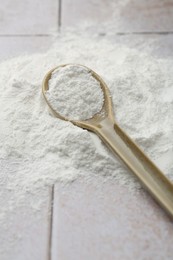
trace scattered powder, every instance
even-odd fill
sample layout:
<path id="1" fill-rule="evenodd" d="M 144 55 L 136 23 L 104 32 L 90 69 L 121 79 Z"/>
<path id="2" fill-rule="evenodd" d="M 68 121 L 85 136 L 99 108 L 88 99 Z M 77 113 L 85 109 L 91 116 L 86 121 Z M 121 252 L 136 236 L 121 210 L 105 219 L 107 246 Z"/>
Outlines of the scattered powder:
<path id="1" fill-rule="evenodd" d="M 41 218 L 40 209 L 46 205 L 46 197 L 40 195 L 41 191 L 58 181 L 67 182 L 72 181 L 81 176 L 89 179 L 92 175 L 105 176 L 105 179 L 110 178 L 127 188 L 127 192 L 134 192 L 140 189 L 140 184 L 118 160 L 110 153 L 96 136 L 70 123 L 56 118 L 51 115 L 41 93 L 41 84 L 44 77 L 47 72 L 58 65 L 68 63 L 76 63 L 85 65 L 97 72 L 106 82 L 111 91 L 116 117 L 121 126 L 145 151 L 164 171 L 172 179 L 173 116 L 172 118 L 173 104 L 173 63 L 171 59 L 167 60 L 155 59 L 148 55 L 112 42 L 99 36 L 81 35 L 69 33 L 58 38 L 54 45 L 47 53 L 21 57 L 3 62 L 0 66 L 1 75 L 0 80 L 1 91 L 0 100 L 0 200 L 1 208 L 0 219 L 1 233 L 5 235 L 0 238 L 1 249 L 5 260 L 5 252 L 9 252 L 9 247 L 19 239 L 13 227 L 15 214 L 23 208 L 27 209 L 35 213 L 34 219 Z M 85 80 L 85 76 L 78 78 L 78 84 Z M 10 237 L 6 235 L 10 229 Z M 68 107 L 68 103 L 64 103 L 65 107 Z M 84 114 L 85 118 L 91 114 Z M 83 112 L 84 107 L 80 104 Z M 87 111 L 93 112 L 92 108 Z"/>
<path id="2" fill-rule="evenodd" d="M 100 83 L 92 76 L 90 71 L 86 68 L 80 66 L 68 65 L 67 66 L 60 68 L 56 70 L 52 73 L 51 78 L 48 83 L 49 89 L 46 93 L 47 98 L 54 109 L 62 115 L 70 119 L 77 120 L 85 120 L 90 118 L 97 113 L 101 111 L 103 104 L 103 92 L 101 88 Z"/>

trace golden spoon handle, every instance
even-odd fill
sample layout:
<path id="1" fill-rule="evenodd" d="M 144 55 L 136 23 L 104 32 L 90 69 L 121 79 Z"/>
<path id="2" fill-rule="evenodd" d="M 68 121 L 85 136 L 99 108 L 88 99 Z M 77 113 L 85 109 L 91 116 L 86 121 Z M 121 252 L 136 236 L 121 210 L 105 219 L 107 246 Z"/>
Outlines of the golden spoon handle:
<path id="1" fill-rule="evenodd" d="M 99 127 L 95 128 L 97 133 L 102 140 L 114 153 L 118 155 L 133 172 L 141 181 L 143 184 L 159 203 L 173 218 L 173 184 L 169 180 L 157 167 L 144 153 L 117 124 L 108 118 L 100 122 Z"/>

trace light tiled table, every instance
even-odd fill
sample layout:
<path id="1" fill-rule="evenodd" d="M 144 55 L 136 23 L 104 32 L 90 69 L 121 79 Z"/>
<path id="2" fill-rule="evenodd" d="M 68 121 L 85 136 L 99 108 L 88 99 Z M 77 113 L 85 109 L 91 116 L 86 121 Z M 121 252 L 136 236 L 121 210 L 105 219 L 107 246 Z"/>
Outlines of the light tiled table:
<path id="1" fill-rule="evenodd" d="M 42 210 L 39 222 L 25 209 L 21 212 L 16 212 L 16 217 L 13 221 L 13 235 L 20 227 L 22 234 L 22 241 L 15 250 L 9 252 L 8 260 L 15 259 L 30 259 L 37 260 L 58 259 L 62 260 L 109 259 L 172 259 L 173 251 L 172 243 L 173 231 L 173 225 L 164 213 L 150 197 L 144 192 L 135 197 L 127 192 L 124 188 L 120 188 L 115 181 L 103 183 L 102 177 L 97 179 L 93 178 L 91 182 L 80 180 L 66 186 L 56 183 L 53 190 L 54 200 L 52 201 L 52 194 L 50 190 L 42 191 L 41 196 L 45 197 L 45 206 Z M 114 0 L 114 9 L 110 1 L 98 0 L 28 0 L 24 1 L 16 0 L 5 0 L 0 7 L 0 60 L 25 53 L 32 53 L 46 50 L 52 42 L 52 33 L 63 30 L 68 26 L 75 26 L 89 20 L 89 30 L 93 31 L 97 28 L 102 34 L 110 34 L 110 39 L 127 46 L 148 52 L 157 57 L 168 58 L 173 57 L 173 0 L 160 1 L 154 0 L 148 1 L 136 0 L 122 1 Z M 106 31 L 105 24 L 114 19 L 115 23 L 114 30 Z M 49 215 L 51 200 L 54 206 L 52 210 L 52 223 Z M 10 233 L 0 235 L 0 239 L 9 239 Z"/>

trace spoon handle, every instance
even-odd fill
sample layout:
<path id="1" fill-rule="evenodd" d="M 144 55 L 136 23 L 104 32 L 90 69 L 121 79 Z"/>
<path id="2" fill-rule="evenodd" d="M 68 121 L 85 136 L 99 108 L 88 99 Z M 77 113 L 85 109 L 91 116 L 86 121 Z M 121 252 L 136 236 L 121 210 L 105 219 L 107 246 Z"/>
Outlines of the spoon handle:
<path id="1" fill-rule="evenodd" d="M 145 154 L 131 139 L 119 126 L 119 125 L 112 120 L 108 118 L 102 120 L 96 130 L 97 134 L 108 147 L 124 161 L 124 162 L 140 180 L 147 189 L 151 194 L 164 209 L 173 217 L 173 184 L 169 180 Z"/>

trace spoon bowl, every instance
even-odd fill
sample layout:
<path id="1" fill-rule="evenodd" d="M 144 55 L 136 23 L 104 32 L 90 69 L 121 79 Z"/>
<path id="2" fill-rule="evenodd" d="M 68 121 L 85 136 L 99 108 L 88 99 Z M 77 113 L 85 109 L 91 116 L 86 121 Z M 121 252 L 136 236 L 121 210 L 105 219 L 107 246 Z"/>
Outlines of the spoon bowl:
<path id="1" fill-rule="evenodd" d="M 68 121 L 78 126 L 92 131 L 94 130 L 94 126 L 99 124 L 99 122 L 108 117 L 112 120 L 114 118 L 112 106 L 112 102 L 111 95 L 108 88 L 106 84 L 100 76 L 95 72 L 89 68 L 85 66 L 78 64 L 65 64 L 56 67 L 48 72 L 45 77 L 43 81 L 42 88 L 42 92 L 46 102 L 49 107 L 54 115 L 55 116 L 63 120 Z M 102 108 L 97 114 L 93 115 L 93 117 L 89 119 L 83 120 L 73 120 L 66 117 L 57 112 L 52 106 L 48 100 L 46 96 L 46 92 L 47 92 L 49 88 L 48 83 L 51 78 L 52 73 L 56 70 L 63 67 L 67 66 L 70 65 L 79 66 L 85 68 L 89 72 L 90 72 L 93 77 L 100 83 L 100 86 L 103 92 L 104 100 Z"/>

